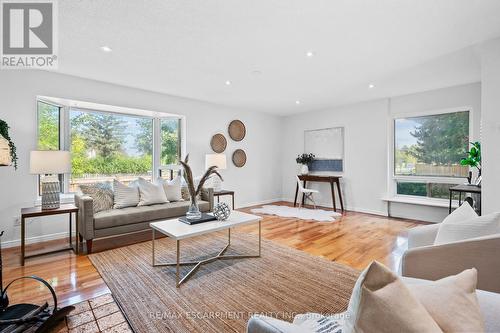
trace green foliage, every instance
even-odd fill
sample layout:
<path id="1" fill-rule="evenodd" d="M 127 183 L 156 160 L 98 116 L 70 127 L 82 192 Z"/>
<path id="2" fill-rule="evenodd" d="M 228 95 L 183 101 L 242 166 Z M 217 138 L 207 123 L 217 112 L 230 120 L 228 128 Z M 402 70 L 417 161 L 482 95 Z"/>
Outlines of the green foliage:
<path id="1" fill-rule="evenodd" d="M 163 119 L 161 122 L 161 165 L 176 164 L 179 162 L 178 158 L 179 146 L 180 142 L 178 129 L 179 123 L 179 119 Z M 139 133 L 136 137 L 135 142 L 136 148 L 141 152 L 147 154 L 152 154 L 152 144 L 153 140 L 152 131 L 152 124 L 150 119 L 138 120 Z"/>
<path id="2" fill-rule="evenodd" d="M 481 172 L 481 146 L 480 142 L 471 142 L 471 147 L 466 158 L 461 159 L 461 165 L 475 167 Z"/>
<path id="3" fill-rule="evenodd" d="M 82 136 L 85 141 L 86 147 L 89 150 L 94 150 L 97 154 L 105 159 L 109 159 L 114 155 L 123 151 L 123 142 L 126 135 L 126 124 L 122 117 L 114 115 L 102 113 L 84 113 L 72 120 L 72 129 L 76 130 L 78 134 Z"/>
<path id="4" fill-rule="evenodd" d="M 456 112 L 458 113 L 444 114 L 415 118 L 421 125 L 410 134 L 417 139 L 417 145 L 411 153 L 420 163 L 435 164 L 445 165 L 446 164 L 457 164 L 461 159 L 469 139 L 468 112 Z"/>
<path id="5" fill-rule="evenodd" d="M 14 168 L 17 170 L 17 162 L 18 160 L 16 147 L 10 137 L 8 132 L 9 128 L 8 124 L 4 121 L 0 119 L 0 135 L 2 136 L 9 142 L 10 154 Z"/>
<path id="6" fill-rule="evenodd" d="M 38 149 L 43 150 L 59 150 L 59 107 L 54 106 L 42 102 L 38 102 L 38 119 L 39 125 L 38 132 Z"/>
<path id="7" fill-rule="evenodd" d="M 122 155 L 115 155 L 110 158 L 99 157 L 83 159 L 84 160 L 74 159 L 72 161 L 72 175 L 75 177 L 80 177 L 85 174 L 99 174 L 104 175 L 127 174 L 144 174 L 151 171 L 152 161 L 152 155 L 146 155 L 139 157 L 133 157 Z"/>

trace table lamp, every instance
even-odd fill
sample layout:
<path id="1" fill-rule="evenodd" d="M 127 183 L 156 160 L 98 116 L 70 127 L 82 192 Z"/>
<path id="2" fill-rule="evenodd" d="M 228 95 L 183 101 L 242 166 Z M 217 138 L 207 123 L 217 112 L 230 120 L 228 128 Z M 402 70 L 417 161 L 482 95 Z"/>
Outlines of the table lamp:
<path id="1" fill-rule="evenodd" d="M 226 155 L 224 154 L 206 154 L 205 163 L 205 168 L 207 169 L 212 166 L 216 166 L 218 170 L 224 170 L 227 168 Z M 215 192 L 220 192 L 222 188 L 222 181 L 217 175 L 213 175 L 213 187 Z"/>
<path id="2" fill-rule="evenodd" d="M 71 173 L 71 156 L 69 151 L 30 151 L 30 174 L 46 175 L 41 180 L 42 189 L 41 192 L 43 210 L 50 209 L 56 209 L 60 207 L 60 183 L 58 178 L 58 174 Z"/>

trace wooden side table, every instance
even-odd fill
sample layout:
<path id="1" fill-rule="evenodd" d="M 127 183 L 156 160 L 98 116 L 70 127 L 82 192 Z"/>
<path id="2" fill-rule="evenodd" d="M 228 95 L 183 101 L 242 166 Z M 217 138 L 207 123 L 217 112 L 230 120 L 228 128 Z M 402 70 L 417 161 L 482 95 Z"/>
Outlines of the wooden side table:
<path id="1" fill-rule="evenodd" d="M 232 198 L 232 208 L 234 211 L 235 207 L 234 200 L 234 196 L 235 192 L 234 191 L 226 190 L 222 190 L 217 192 L 214 191 L 214 197 L 217 197 L 217 203 L 221 202 L 220 201 L 220 196 L 230 195 Z"/>
<path id="2" fill-rule="evenodd" d="M 62 204 L 58 209 L 42 210 L 40 206 L 25 208 L 21 208 L 21 264 L 23 267 L 25 263 L 25 259 L 45 254 L 49 254 L 63 251 L 72 250 L 77 254 L 79 253 L 78 228 L 78 208 L 72 204 Z M 26 255 L 25 252 L 26 226 L 26 219 L 29 218 L 56 215 L 60 214 L 69 214 L 69 247 L 31 255 Z M 76 227 L 75 234 L 76 237 L 75 242 L 75 247 L 73 247 L 72 236 L 72 214 L 75 213 L 75 223 Z"/>

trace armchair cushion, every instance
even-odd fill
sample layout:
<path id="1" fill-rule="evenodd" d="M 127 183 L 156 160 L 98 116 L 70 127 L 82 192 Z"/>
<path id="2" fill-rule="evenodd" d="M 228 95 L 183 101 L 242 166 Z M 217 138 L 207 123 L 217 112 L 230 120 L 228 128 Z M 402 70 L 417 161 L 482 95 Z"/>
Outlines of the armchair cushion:
<path id="1" fill-rule="evenodd" d="M 413 228 L 409 230 L 408 235 L 408 248 L 411 249 L 419 247 L 433 245 L 435 241 L 440 225 L 441 224 L 433 224 L 429 225 L 426 225 Z"/>
<path id="2" fill-rule="evenodd" d="M 434 244 L 437 245 L 445 244 L 459 241 L 469 239 L 495 234 L 499 232 L 500 220 L 500 213 L 494 213 L 479 217 L 476 216 L 470 219 L 462 220 L 455 220 L 447 221 L 446 219 L 441 224 Z M 462 205 L 467 207 L 468 205 Z"/>

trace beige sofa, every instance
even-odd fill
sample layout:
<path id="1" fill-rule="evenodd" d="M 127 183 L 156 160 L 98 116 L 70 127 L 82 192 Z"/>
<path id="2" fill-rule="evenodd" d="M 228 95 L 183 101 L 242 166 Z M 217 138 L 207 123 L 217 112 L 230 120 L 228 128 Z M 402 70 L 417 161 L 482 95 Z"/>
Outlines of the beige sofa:
<path id="1" fill-rule="evenodd" d="M 477 238 L 467 239 L 462 241 L 439 245 L 433 245 L 439 228 L 439 224 L 433 224 L 414 228 L 409 231 L 408 242 L 408 250 L 404 253 L 401 264 L 401 275 L 409 277 L 431 280 L 436 280 L 451 275 L 455 275 L 468 268 L 475 267 L 478 271 L 478 279 L 477 288 L 480 289 L 500 293 L 500 234 L 496 234 Z"/>
<path id="2" fill-rule="evenodd" d="M 93 214 L 93 199 L 87 195 L 75 194 L 75 203 L 79 210 L 79 230 L 80 240 L 85 239 L 88 253 L 92 252 L 92 242 L 94 239 L 141 231 L 149 229 L 149 223 L 153 221 L 183 216 L 187 212 L 190 202 L 186 201 L 173 202 L 148 206 L 133 207 L 129 207 L 121 209 L 113 209 Z M 202 190 L 201 199 L 198 203 L 199 207 L 202 212 L 208 212 L 213 210 L 213 188 L 208 188 Z"/>

